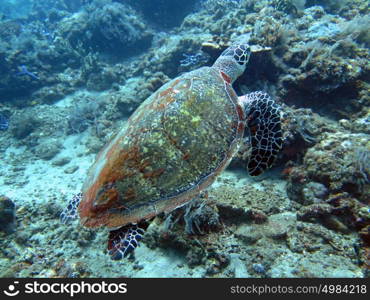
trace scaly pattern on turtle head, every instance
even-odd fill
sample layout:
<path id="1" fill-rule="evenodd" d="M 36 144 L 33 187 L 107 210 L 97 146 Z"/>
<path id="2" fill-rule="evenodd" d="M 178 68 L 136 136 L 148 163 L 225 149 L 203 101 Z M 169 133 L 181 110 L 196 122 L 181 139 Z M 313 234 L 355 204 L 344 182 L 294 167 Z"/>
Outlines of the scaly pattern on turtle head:
<path id="1" fill-rule="evenodd" d="M 251 52 L 251 47 L 247 44 L 236 44 L 238 45 L 233 45 L 227 48 L 213 64 L 213 68 L 218 69 L 221 73 L 224 79 L 230 83 L 230 84 L 234 82 L 244 71 L 249 60 Z"/>

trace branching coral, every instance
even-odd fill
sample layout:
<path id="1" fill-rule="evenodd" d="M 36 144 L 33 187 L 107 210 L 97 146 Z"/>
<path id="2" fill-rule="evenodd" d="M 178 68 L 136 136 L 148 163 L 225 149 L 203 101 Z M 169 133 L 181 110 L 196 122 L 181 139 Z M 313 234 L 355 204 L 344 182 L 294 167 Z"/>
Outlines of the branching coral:
<path id="1" fill-rule="evenodd" d="M 370 33 L 369 29 L 370 19 L 370 15 L 366 15 L 364 16 L 356 16 L 355 18 L 348 22 L 341 25 L 342 31 L 341 36 L 350 36 L 352 40 L 356 41 L 360 44 L 366 47 L 370 47 Z"/>
<path id="2" fill-rule="evenodd" d="M 99 113 L 99 104 L 93 101 L 89 102 L 85 102 L 80 104 L 76 104 L 73 108 L 69 117 L 68 121 L 69 129 L 74 133 L 78 133 L 82 132 L 87 129 L 91 125 L 93 125 L 97 134 L 99 131 L 98 119 Z"/>
<path id="3" fill-rule="evenodd" d="M 204 234 L 204 230 L 201 228 L 207 227 L 211 227 L 215 226 L 219 223 L 218 214 L 213 211 L 213 210 L 206 206 L 206 202 L 202 201 L 202 202 L 195 201 L 190 203 L 187 207 L 184 215 L 185 225 L 185 229 L 186 233 L 191 234 Z"/>
<path id="4" fill-rule="evenodd" d="M 215 208 L 210 206 L 208 202 L 204 200 L 195 199 L 188 203 L 185 207 L 175 211 L 167 216 L 164 222 L 164 228 L 167 230 L 172 230 L 175 224 L 183 221 L 185 225 L 185 232 L 190 235 L 202 235 L 212 230 L 219 228 L 220 224 L 219 215 Z"/>

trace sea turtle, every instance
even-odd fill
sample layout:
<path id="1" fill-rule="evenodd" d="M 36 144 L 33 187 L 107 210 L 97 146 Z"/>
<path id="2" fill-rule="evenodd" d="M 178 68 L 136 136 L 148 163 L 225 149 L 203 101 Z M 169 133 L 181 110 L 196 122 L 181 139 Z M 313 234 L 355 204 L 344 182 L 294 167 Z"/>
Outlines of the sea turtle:
<path id="1" fill-rule="evenodd" d="M 64 221 L 79 215 L 81 224 L 88 227 L 96 227 L 105 226 L 110 229 L 108 247 L 109 253 L 114 260 L 122 259 L 136 248 L 144 233 L 143 222 L 163 212 L 169 212 L 187 203 L 214 182 L 215 178 L 226 168 L 244 140 L 245 127 L 249 129 L 251 154 L 248 165 L 249 174 L 255 177 L 271 166 L 282 145 L 279 107 L 264 93 L 258 91 L 238 98 L 231 84 L 243 73 L 250 56 L 252 48 L 247 44 L 236 44 L 226 49 L 211 67 L 203 67 L 181 75 L 165 84 L 141 104 L 129 119 L 125 127 L 101 150 L 89 172 L 81 193 L 74 198 L 61 216 Z"/>

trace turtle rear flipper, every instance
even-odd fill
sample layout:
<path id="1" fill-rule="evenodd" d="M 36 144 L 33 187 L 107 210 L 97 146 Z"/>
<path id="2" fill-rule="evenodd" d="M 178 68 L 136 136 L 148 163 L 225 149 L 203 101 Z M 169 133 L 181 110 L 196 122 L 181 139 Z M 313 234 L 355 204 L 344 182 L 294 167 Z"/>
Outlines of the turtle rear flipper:
<path id="1" fill-rule="evenodd" d="M 245 106 L 246 116 L 246 125 L 249 129 L 250 134 L 251 152 L 247 168 L 250 175 L 253 176 L 257 176 L 263 173 L 267 169 L 271 167 L 276 158 L 278 153 L 282 147 L 282 135 L 280 113 L 280 108 L 266 93 L 260 92 L 254 92 L 241 97 L 240 100 Z"/>
<path id="2" fill-rule="evenodd" d="M 126 257 L 135 250 L 143 236 L 145 231 L 142 227 L 136 224 L 129 224 L 116 230 L 110 231 L 108 239 L 108 252 L 113 260 L 120 260 Z"/>

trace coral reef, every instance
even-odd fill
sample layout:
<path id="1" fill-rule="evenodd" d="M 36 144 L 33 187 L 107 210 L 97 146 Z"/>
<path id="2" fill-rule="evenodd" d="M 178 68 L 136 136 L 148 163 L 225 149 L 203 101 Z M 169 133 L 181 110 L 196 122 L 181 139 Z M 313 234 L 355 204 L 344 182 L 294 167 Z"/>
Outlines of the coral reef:
<path id="1" fill-rule="evenodd" d="M 335 133 L 333 134 L 324 134 L 321 141 L 308 150 L 304 158 L 304 162 L 303 166 L 306 180 L 311 182 L 311 180 L 322 183 L 328 188 L 330 193 L 334 193 L 342 191 L 347 192 L 354 196 L 364 200 L 369 193 L 369 182 L 367 178 L 368 166 L 368 162 L 362 159 L 366 157 L 366 153 L 370 150 L 366 136 Z M 323 151 L 325 151 L 325 156 L 322 156 Z"/>
<path id="2" fill-rule="evenodd" d="M 370 68 L 369 5 L 367 0 L 240 0 L 236 1 L 214 0 L 201 1 L 125 0 L 65 0 L 20 1 L 17 10 L 9 0 L 0 5 L 0 154 L 0 183 L 2 194 L 0 200 L 0 277 L 341 277 L 369 277 L 370 255 L 369 229 L 370 177 Z M 59 215 L 68 201 L 79 191 L 95 155 L 143 101 L 164 84 L 180 74 L 212 63 L 227 46 L 240 39 L 269 50 L 252 54 L 246 73 L 233 84 L 239 96 L 259 89 L 268 92 L 282 107 L 284 145 L 273 169 L 257 179 L 247 177 L 245 168 L 248 162 L 248 131 L 245 145 L 226 171 L 204 195 L 169 215 L 160 215 L 151 222 L 139 248 L 122 266 L 110 261 L 105 249 L 106 230 L 91 231 L 80 227 L 60 224 Z"/>
<path id="3" fill-rule="evenodd" d="M 86 37 L 86 45 L 82 45 L 85 48 L 89 46 L 97 50 L 115 52 L 119 55 L 127 55 L 130 50 L 137 52 L 137 49 L 146 49 L 150 43 L 151 37 L 151 32 L 135 12 L 128 6 L 116 2 L 107 4 L 101 7 L 93 5 L 86 8 L 86 13 L 88 17 L 86 24 L 87 28 L 79 28 L 79 30 L 87 30 L 90 32 L 90 36 Z M 82 31 L 73 32 L 74 35 L 80 37 L 85 35 Z M 78 41 L 72 41 L 73 45 Z M 66 38 L 71 41 L 69 37 Z"/>

